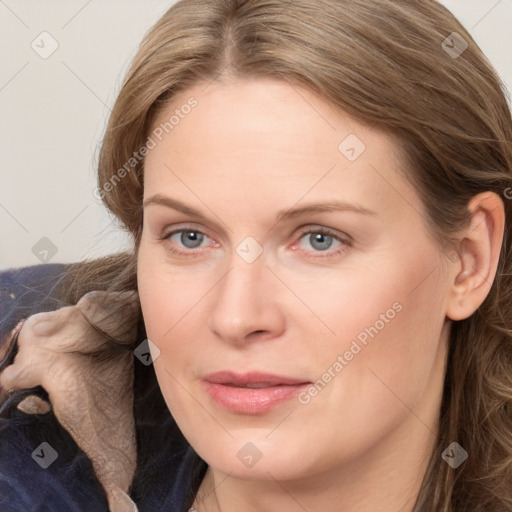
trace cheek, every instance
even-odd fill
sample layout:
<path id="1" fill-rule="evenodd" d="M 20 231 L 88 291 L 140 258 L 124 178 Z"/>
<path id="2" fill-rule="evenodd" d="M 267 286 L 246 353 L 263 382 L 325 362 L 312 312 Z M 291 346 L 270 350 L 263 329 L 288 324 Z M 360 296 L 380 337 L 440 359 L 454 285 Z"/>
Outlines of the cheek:
<path id="1" fill-rule="evenodd" d="M 334 430 L 353 437 L 357 435 L 369 439 L 403 420 L 413 410 L 423 407 L 427 402 L 431 405 L 440 392 L 445 348 L 443 341 L 444 313 L 444 292 L 441 272 L 432 262 L 434 258 L 412 259 L 403 260 L 353 272 L 337 282 L 325 283 L 324 293 L 309 294 L 311 308 L 316 307 L 319 315 L 337 335 L 324 335 L 320 351 L 318 343 L 312 345 L 309 356 L 315 365 L 317 378 L 312 393 L 302 397 L 311 417 L 325 418 L 325 422 L 314 425 L 327 437 Z"/>
<path id="2" fill-rule="evenodd" d="M 205 273 L 200 274 L 188 268 L 169 264 L 166 258 L 165 251 L 159 246 L 153 246 L 143 238 L 139 251 L 137 274 L 139 295 L 148 337 L 161 342 L 173 339 L 174 331 L 182 324 L 188 321 L 188 313 L 192 311 L 200 298 L 204 297 L 211 285 L 209 279 L 205 279 Z M 166 348 L 158 346 L 161 350 Z"/>
<path id="3" fill-rule="evenodd" d="M 156 260 L 153 256 L 156 251 L 145 251 L 141 243 L 138 267 L 138 285 L 139 295 L 147 336 L 159 348 L 159 355 L 153 362 L 157 379 L 168 408 L 177 419 L 187 415 L 186 410 L 187 398 L 180 393 L 184 390 L 177 383 L 184 382 L 183 371 L 190 367 L 186 360 L 194 354 L 188 351 L 191 347 L 190 343 L 180 338 L 180 330 L 187 322 L 187 310 L 190 310 L 196 290 L 185 282 L 178 276 L 173 276 L 166 267 Z"/>
<path id="4" fill-rule="evenodd" d="M 180 388 L 178 383 L 195 378 L 194 364 L 204 351 L 204 336 L 198 336 L 199 329 L 204 329 L 208 305 L 208 293 L 215 284 L 215 277 L 205 272 L 199 273 L 187 268 L 180 268 L 169 264 L 162 255 L 162 250 L 146 246 L 143 241 L 139 252 L 138 263 L 138 288 L 142 312 L 148 338 L 159 348 L 160 354 L 154 364 L 156 373 L 165 398 L 169 403 L 169 399 L 178 395 L 172 389 L 179 392 Z"/>

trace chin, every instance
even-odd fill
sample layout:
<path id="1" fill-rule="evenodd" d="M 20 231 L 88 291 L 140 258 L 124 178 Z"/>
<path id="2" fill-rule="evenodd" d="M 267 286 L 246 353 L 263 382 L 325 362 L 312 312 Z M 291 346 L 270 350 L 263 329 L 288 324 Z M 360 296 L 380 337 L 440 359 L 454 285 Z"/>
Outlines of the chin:
<path id="1" fill-rule="evenodd" d="M 245 480 L 291 480 L 300 479 L 313 470 L 313 466 L 308 464 L 303 452 L 297 449 L 304 441 L 289 439 L 289 445 L 284 445 L 278 438 L 273 442 L 269 439 L 264 439 L 268 434 L 269 430 L 265 430 L 264 434 L 260 431 L 258 436 L 249 434 L 244 435 L 239 432 L 234 439 L 209 439 L 210 443 L 206 444 L 203 437 L 198 436 L 199 444 L 194 446 L 198 454 L 213 468 L 234 478 Z"/>

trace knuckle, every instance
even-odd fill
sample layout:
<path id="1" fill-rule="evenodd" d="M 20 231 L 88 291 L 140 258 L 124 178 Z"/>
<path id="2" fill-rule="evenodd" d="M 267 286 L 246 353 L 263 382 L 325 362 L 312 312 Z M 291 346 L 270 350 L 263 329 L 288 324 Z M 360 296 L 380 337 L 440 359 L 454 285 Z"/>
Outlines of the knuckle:
<path id="1" fill-rule="evenodd" d="M 105 292 L 99 291 L 91 291 L 84 295 L 79 301 L 75 307 L 90 319 L 97 315 L 107 306 L 108 302 Z"/>

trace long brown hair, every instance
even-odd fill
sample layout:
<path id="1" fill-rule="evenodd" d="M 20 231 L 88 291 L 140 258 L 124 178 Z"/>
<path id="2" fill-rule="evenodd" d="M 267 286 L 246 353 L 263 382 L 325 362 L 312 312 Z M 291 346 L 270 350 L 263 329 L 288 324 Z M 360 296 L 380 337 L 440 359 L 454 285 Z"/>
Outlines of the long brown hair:
<path id="1" fill-rule="evenodd" d="M 487 190 L 506 197 L 506 231 L 497 275 L 486 301 L 469 319 L 452 323 L 448 363 L 440 420 L 440 434 L 416 506 L 416 510 L 442 512 L 456 511 L 495 512 L 512 510 L 512 199 L 512 118 L 500 80 L 472 38 L 448 10 L 433 0 L 180 0 L 147 33 L 127 75 L 112 112 L 99 155 L 97 194 L 133 237 L 134 252 L 76 266 L 70 274 L 69 301 L 73 301 L 90 288 L 136 288 L 136 255 L 142 227 L 143 159 L 133 153 L 147 147 L 153 120 L 174 94 L 199 81 L 219 80 L 225 77 L 273 77 L 306 87 L 360 120 L 394 132 L 407 162 L 407 177 L 416 188 L 429 212 L 426 221 L 442 248 L 448 247 L 453 234 L 467 222 L 467 204 L 473 196 Z M 440 453 L 453 442 L 457 442 L 470 454 L 466 462 L 455 470 L 445 463 Z"/>

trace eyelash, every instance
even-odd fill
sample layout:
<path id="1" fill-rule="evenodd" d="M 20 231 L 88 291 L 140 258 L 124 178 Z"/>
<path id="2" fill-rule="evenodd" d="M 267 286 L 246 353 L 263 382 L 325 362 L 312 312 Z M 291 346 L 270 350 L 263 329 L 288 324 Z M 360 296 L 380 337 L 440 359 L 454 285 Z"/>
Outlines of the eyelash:
<path id="1" fill-rule="evenodd" d="M 328 236 L 342 244 L 340 248 L 339 246 L 334 252 L 329 251 L 305 251 L 310 252 L 317 253 L 317 256 L 311 256 L 315 258 L 322 257 L 331 257 L 336 256 L 346 251 L 348 247 L 351 247 L 351 241 L 347 239 L 344 239 L 334 232 L 327 228 L 321 227 L 322 228 L 309 229 L 301 231 L 298 236 L 298 242 L 294 242 L 292 247 L 297 245 L 306 235 L 319 234 Z M 196 229 L 184 227 L 180 229 L 172 231 L 158 239 L 163 242 L 170 240 L 173 235 L 185 232 L 190 232 L 201 235 L 207 238 L 211 238 L 205 233 Z M 194 257 L 200 257 L 204 251 L 200 249 L 191 249 L 182 251 L 175 248 L 175 247 L 170 246 L 166 249 L 171 253 L 181 256 Z"/>
<path id="2" fill-rule="evenodd" d="M 348 237 L 344 238 L 332 230 L 324 227 L 313 228 L 305 229 L 299 232 L 298 237 L 298 242 L 294 243 L 292 247 L 297 245 L 307 235 L 318 234 L 328 236 L 341 244 L 338 248 L 325 251 L 305 251 L 314 254 L 313 258 L 324 258 L 337 256 L 345 252 L 349 246 L 351 248 L 351 242 Z"/>

